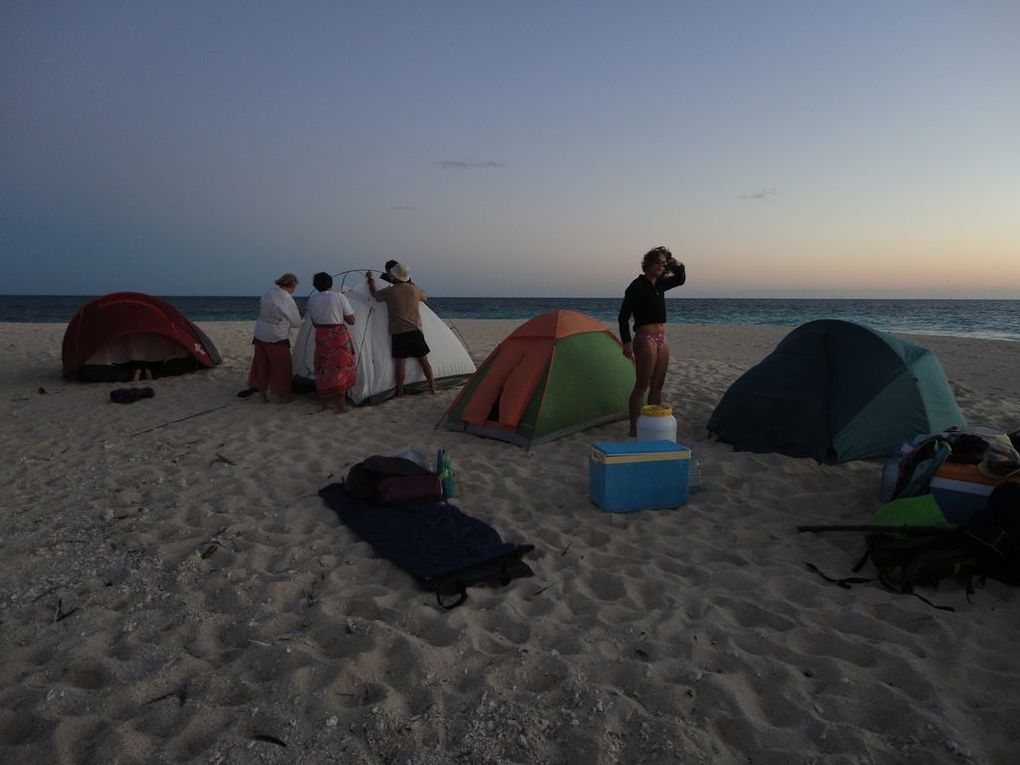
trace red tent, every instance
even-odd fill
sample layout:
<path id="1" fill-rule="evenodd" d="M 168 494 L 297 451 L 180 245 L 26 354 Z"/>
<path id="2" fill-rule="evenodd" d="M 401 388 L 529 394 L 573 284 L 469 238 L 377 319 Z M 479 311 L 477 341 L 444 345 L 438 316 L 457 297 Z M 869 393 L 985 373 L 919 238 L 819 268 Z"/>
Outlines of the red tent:
<path id="1" fill-rule="evenodd" d="M 175 375 L 215 366 L 220 363 L 219 353 L 207 336 L 175 308 L 159 298 L 136 292 L 117 292 L 94 299 L 81 308 L 67 326 L 63 340 L 62 355 L 64 375 L 87 381 L 122 381 L 131 379 L 136 369 L 147 369 L 155 376 Z"/>

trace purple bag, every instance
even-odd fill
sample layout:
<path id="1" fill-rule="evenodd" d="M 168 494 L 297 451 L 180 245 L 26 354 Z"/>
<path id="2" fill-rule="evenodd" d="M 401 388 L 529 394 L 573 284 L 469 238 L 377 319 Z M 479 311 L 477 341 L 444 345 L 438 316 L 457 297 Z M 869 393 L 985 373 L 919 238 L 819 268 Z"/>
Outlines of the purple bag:
<path id="1" fill-rule="evenodd" d="M 441 482 L 438 476 L 431 474 L 391 477 L 383 478 L 376 484 L 375 495 L 376 502 L 383 505 L 400 505 L 433 502 L 442 499 L 443 495 Z"/>

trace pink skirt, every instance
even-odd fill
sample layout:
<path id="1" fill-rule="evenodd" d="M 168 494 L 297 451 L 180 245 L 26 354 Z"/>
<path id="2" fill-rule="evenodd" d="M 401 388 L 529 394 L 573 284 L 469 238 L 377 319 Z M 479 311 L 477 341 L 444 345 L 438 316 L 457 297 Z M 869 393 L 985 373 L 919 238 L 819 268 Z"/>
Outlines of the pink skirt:
<path id="1" fill-rule="evenodd" d="M 341 396 L 354 385 L 356 373 L 356 361 L 349 333 L 345 325 L 318 325 L 315 330 L 316 346 L 314 360 L 316 391 L 323 398 Z"/>

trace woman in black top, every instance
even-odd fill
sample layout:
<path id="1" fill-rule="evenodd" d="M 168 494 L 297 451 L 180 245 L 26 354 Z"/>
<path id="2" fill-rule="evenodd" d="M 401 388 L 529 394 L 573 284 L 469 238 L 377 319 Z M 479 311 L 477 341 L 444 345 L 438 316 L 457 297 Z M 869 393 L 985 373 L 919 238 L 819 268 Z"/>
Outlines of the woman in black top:
<path id="1" fill-rule="evenodd" d="M 650 404 L 659 404 L 670 357 L 670 351 L 665 333 L 666 313 L 664 292 L 685 283 L 685 265 L 676 261 L 668 249 L 660 246 L 647 252 L 642 259 L 642 274 L 627 287 L 618 318 L 624 355 L 636 362 L 636 382 L 629 399 L 630 436 L 636 436 L 637 421 L 645 400 Z M 634 339 L 631 338 L 630 321 L 633 315 Z"/>

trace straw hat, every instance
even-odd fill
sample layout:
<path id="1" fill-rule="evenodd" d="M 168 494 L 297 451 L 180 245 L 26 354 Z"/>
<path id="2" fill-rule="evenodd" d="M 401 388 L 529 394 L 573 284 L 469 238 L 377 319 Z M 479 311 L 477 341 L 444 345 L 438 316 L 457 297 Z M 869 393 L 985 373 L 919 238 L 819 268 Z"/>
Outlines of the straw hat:
<path id="1" fill-rule="evenodd" d="M 411 276 L 410 268 L 400 263 L 397 263 L 388 270 L 389 275 L 396 281 L 401 282 L 406 282 L 410 280 Z"/>

